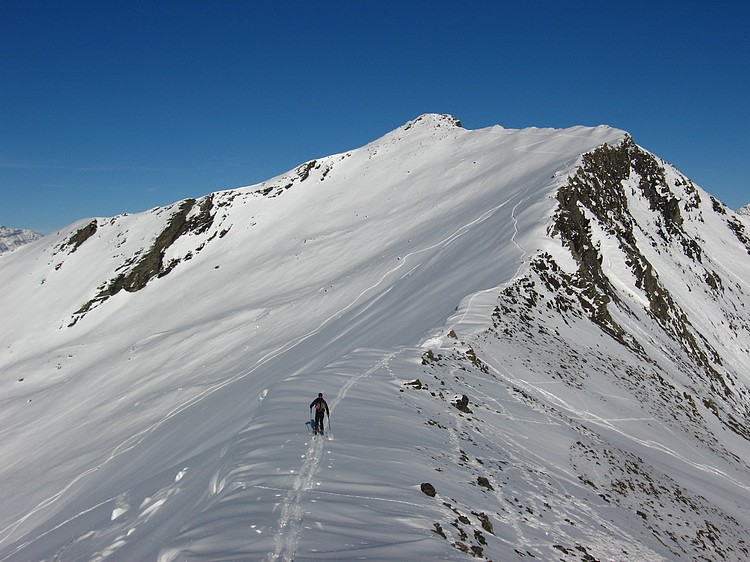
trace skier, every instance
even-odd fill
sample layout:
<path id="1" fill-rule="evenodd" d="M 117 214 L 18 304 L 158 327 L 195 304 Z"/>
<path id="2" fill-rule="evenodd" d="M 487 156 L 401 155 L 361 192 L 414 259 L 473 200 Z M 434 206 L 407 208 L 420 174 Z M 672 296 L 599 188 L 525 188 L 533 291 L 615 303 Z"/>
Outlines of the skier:
<path id="1" fill-rule="evenodd" d="M 322 393 L 319 393 L 317 398 L 310 404 L 311 411 L 315 408 L 315 416 L 314 420 L 313 433 L 317 434 L 319 431 L 321 435 L 324 434 L 324 415 L 328 415 L 330 417 L 328 406 L 324 398 Z"/>

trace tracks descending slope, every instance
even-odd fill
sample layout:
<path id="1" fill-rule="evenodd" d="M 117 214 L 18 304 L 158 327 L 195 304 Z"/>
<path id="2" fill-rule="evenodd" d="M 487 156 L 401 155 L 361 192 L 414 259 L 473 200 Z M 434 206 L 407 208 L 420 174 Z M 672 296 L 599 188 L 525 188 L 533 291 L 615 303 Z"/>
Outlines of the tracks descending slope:
<path id="1" fill-rule="evenodd" d="M 303 505 L 306 493 L 312 489 L 324 455 L 325 439 L 322 435 L 311 439 L 299 471 L 292 480 L 292 485 L 285 497 L 274 538 L 274 550 L 269 555 L 267 561 L 272 562 L 282 561 L 287 562 L 293 561 L 302 530 L 302 522 L 305 512 Z M 398 352 L 390 352 L 372 367 L 364 372 L 350 378 L 341 388 L 336 395 L 330 402 L 331 409 L 335 409 L 338 404 L 345 399 L 350 389 L 359 382 L 373 373 L 387 366 Z"/>

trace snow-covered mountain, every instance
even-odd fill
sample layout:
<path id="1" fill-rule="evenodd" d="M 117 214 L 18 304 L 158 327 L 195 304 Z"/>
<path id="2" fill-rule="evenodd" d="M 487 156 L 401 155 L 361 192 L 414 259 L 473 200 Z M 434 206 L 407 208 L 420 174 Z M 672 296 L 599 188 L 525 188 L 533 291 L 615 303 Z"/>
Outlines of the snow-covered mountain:
<path id="1" fill-rule="evenodd" d="M 628 133 L 608 127 L 510 130 L 498 127 L 469 131 L 451 116 L 424 115 L 362 148 L 310 162 L 257 186 L 215 193 L 144 213 L 83 221 L 0 259 L 1 340 L 0 560 L 469 560 L 740 560 L 750 558 L 750 379 L 750 236 L 749 223 L 663 161 L 634 144 Z M 331 409 L 326 438 L 309 434 L 309 403 L 322 391 Z"/>
<path id="2" fill-rule="evenodd" d="M 750 216 L 750 204 L 744 206 L 737 211 L 740 215 L 749 216 Z"/>
<path id="3" fill-rule="evenodd" d="M 11 251 L 18 247 L 34 241 L 40 239 L 43 235 L 26 229 L 11 228 L 0 226 L 0 255 Z"/>

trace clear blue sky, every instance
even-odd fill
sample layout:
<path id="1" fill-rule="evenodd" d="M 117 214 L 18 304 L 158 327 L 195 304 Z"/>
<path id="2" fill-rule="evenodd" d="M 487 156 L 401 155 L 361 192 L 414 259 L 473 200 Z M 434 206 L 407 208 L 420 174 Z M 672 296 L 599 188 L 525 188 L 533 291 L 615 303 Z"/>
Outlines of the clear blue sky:
<path id="1" fill-rule="evenodd" d="M 359 147 L 424 112 L 451 113 L 472 129 L 498 124 L 510 128 L 608 124 L 629 131 L 637 143 L 676 165 L 693 180 L 733 208 L 750 203 L 750 10 L 748 3 L 543 1 L 299 1 L 295 2 L 114 0 L 87 2 L 4 0 L 0 5 L 0 225 L 49 232 L 83 218 L 137 212 L 185 198 L 259 182 L 310 159 Z"/>

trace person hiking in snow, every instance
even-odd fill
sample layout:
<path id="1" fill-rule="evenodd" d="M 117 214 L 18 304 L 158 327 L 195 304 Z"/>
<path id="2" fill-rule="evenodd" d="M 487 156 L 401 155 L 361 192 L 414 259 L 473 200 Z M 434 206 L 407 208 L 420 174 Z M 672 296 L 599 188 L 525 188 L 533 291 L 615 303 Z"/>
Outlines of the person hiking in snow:
<path id="1" fill-rule="evenodd" d="M 317 398 L 310 404 L 311 412 L 314 408 L 315 412 L 313 432 L 315 434 L 319 433 L 324 434 L 324 415 L 330 415 L 327 403 L 323 397 L 323 393 L 319 393 Z"/>

